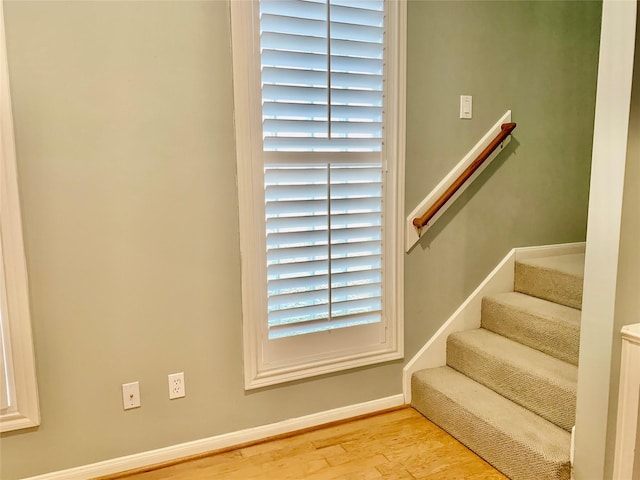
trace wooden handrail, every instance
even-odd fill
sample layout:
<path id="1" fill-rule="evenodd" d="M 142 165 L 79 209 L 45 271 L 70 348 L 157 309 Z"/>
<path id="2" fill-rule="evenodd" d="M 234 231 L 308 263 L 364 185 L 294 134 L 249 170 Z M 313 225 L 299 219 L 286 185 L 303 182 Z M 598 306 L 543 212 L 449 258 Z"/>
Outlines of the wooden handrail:
<path id="1" fill-rule="evenodd" d="M 428 223 L 447 202 L 466 181 L 471 177 L 493 152 L 511 133 L 516 128 L 516 123 L 505 123 L 501 125 L 501 131 L 491 142 L 448 188 L 422 216 L 414 218 L 412 224 L 419 229 L 427 225 Z"/>

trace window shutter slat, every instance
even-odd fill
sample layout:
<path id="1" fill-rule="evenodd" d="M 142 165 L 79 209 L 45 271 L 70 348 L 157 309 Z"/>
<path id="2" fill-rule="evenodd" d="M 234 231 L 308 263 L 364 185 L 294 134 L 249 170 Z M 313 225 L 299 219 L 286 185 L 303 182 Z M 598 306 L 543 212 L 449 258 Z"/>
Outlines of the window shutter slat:
<path id="1" fill-rule="evenodd" d="M 357 271 L 361 271 L 381 268 L 381 255 L 371 255 L 369 256 L 364 256 L 352 258 L 338 259 L 332 261 L 332 266 L 331 273 L 343 273 Z"/>
<path id="2" fill-rule="evenodd" d="M 318 275 L 326 275 L 328 272 L 328 260 L 321 260 L 319 261 L 297 262 L 278 264 L 268 266 L 267 273 L 267 279 L 269 280 L 312 277 Z"/>
<path id="3" fill-rule="evenodd" d="M 299 246 L 309 246 L 327 243 L 327 232 L 317 231 L 312 232 L 297 233 L 285 233 L 267 234 L 267 249 L 283 248 L 287 248 Z"/>
<path id="4" fill-rule="evenodd" d="M 262 78 L 265 85 L 295 86 L 322 85 L 326 88 L 327 74 L 323 71 L 301 70 L 292 68 L 268 66 L 263 68 L 262 73 Z M 361 84 L 365 85 L 365 80 L 361 80 Z M 371 86 L 376 85 L 371 80 Z M 363 75 L 361 77 L 369 78 Z M 279 105 L 277 102 L 275 106 Z M 325 115 L 326 117 L 326 108 Z"/>
<path id="5" fill-rule="evenodd" d="M 342 105 L 369 106 L 378 107 L 382 106 L 382 101 L 381 92 L 376 91 L 335 89 L 332 89 L 332 100 L 333 104 Z"/>
<path id="6" fill-rule="evenodd" d="M 327 111 L 325 105 L 310 105 L 290 103 L 275 103 L 266 101 L 263 106 L 263 112 L 266 118 L 274 118 L 276 115 L 283 119 L 319 119 L 326 120 Z M 332 109 L 332 120 L 368 121 L 378 122 L 382 121 L 382 107 L 358 106 L 346 106 L 335 105 Z"/>
<path id="7" fill-rule="evenodd" d="M 368 241 L 370 242 L 354 243 L 344 243 L 338 244 L 332 247 L 332 258 L 352 258 L 358 256 L 381 255 L 381 244 L 377 241 Z"/>
<path id="8" fill-rule="evenodd" d="M 372 2 L 360 1 L 357 2 L 351 1 L 342 2 L 338 0 L 331 0 L 331 11 L 331 17 L 333 21 L 345 23 L 352 23 L 352 19 L 357 18 L 358 24 L 364 25 L 381 27 L 383 24 L 384 14 L 381 2 L 377 1 Z"/>
<path id="9" fill-rule="evenodd" d="M 327 62 L 327 57 L 326 53 L 305 52 L 305 53 L 294 51 L 273 50 L 267 49 L 263 47 L 262 57 L 264 66 L 276 68 L 289 68 L 300 69 L 301 73 L 308 71 L 322 71 L 326 72 Z M 263 79 L 263 84 L 270 84 Z"/>
<path id="10" fill-rule="evenodd" d="M 284 138 L 266 137 L 264 140 L 264 148 L 268 151 L 278 151 L 289 152 L 304 151 L 327 152 L 340 152 L 344 151 L 357 152 L 377 152 L 381 151 L 381 138 L 360 138 L 356 139 L 334 138 L 330 139 L 309 137 L 303 138 Z"/>
<path id="11" fill-rule="evenodd" d="M 351 39 L 338 40 L 332 39 L 331 44 L 331 54 L 337 56 L 343 56 L 357 58 L 382 59 L 384 50 L 382 44 L 375 42 L 368 42 Z"/>
<path id="12" fill-rule="evenodd" d="M 380 315 L 377 311 L 373 313 L 354 314 L 348 317 L 338 317 L 334 319 L 329 324 L 326 319 L 322 319 L 300 323 L 296 323 L 289 325 L 274 325 L 270 327 L 269 335 L 271 339 L 275 339 L 308 333 L 312 333 L 329 330 L 337 328 L 341 328 L 380 322 Z"/>
<path id="13" fill-rule="evenodd" d="M 353 23 L 340 23 L 331 21 L 331 31 L 332 39 L 348 40 L 373 43 L 374 42 L 379 43 L 383 42 L 384 31 L 383 28 L 357 24 Z"/>
<path id="14" fill-rule="evenodd" d="M 373 58 L 367 58 L 351 56 L 339 56 L 332 53 L 331 60 L 332 72 L 337 72 L 345 74 L 355 74 L 382 75 L 383 69 L 383 62 L 381 59 Z M 316 55 L 320 58 L 326 58 L 322 55 Z"/>
<path id="15" fill-rule="evenodd" d="M 272 326 L 297 324 L 320 319 L 328 319 L 329 317 L 326 304 L 317 305 L 297 308 L 287 310 L 270 312 L 268 322 L 270 327 Z"/>
<path id="16" fill-rule="evenodd" d="M 332 289 L 332 302 L 335 304 L 342 304 L 340 305 L 335 305 L 339 308 L 346 306 L 348 307 L 347 302 L 354 302 L 372 298 L 375 299 L 380 299 L 382 290 L 380 282 L 376 284 L 369 284 L 365 285 L 351 286 L 344 288 L 336 288 Z M 376 300 L 375 305 L 378 306 L 379 304 Z"/>
<path id="17" fill-rule="evenodd" d="M 324 0 L 316 1 L 292 0 L 260 0 L 260 10 L 262 14 L 270 14 L 288 17 L 294 16 L 298 18 L 317 19 L 324 19 L 326 8 Z"/>
<path id="18" fill-rule="evenodd" d="M 332 232 L 332 244 L 345 243 L 354 243 L 362 241 L 375 240 L 381 240 L 381 231 L 380 227 L 366 227 L 364 228 L 353 228 Z"/>
<path id="19" fill-rule="evenodd" d="M 337 302 L 333 304 L 332 312 L 332 316 L 337 317 L 343 316 L 344 317 L 357 314 L 379 312 L 382 306 L 378 296 L 378 299 L 365 299 L 342 302 Z"/>
<path id="20" fill-rule="evenodd" d="M 321 212 L 327 215 L 327 204 L 326 200 L 305 200 L 289 202 L 285 201 L 269 201 L 266 205 L 266 214 L 267 218 L 274 217 L 298 216 L 312 212 Z"/>
<path id="21" fill-rule="evenodd" d="M 281 248 L 270 252 L 268 260 L 268 265 L 296 263 L 313 260 L 322 260 L 327 259 L 327 250 L 326 245 L 317 245 L 312 247 Z"/>
<path id="22" fill-rule="evenodd" d="M 327 189 L 325 185 L 318 185 L 310 184 L 308 185 L 295 185 L 279 186 L 277 187 L 268 185 L 265 190 L 266 202 L 302 201 L 325 198 Z"/>
<path id="23" fill-rule="evenodd" d="M 369 270 L 335 274 L 333 274 L 331 281 L 332 288 L 337 288 L 355 285 L 372 284 L 381 283 L 382 279 L 381 270 L 371 269 L 373 270 Z"/>
<path id="24" fill-rule="evenodd" d="M 292 136 L 326 138 L 327 132 L 326 121 L 274 120 L 265 120 L 262 125 L 266 136 L 268 134 L 275 136 L 282 133 Z M 367 138 L 380 138 L 382 134 L 382 124 L 379 122 L 361 122 L 363 123 L 344 121 L 332 122 L 332 135 L 336 137 L 350 137 L 360 135 Z"/>
<path id="25" fill-rule="evenodd" d="M 321 37 L 325 34 L 326 28 L 326 22 L 320 19 L 275 15 L 265 12 L 261 14 L 261 30 L 268 32 L 282 33 Z M 302 1 L 300 4 L 304 4 Z"/>
<path id="26" fill-rule="evenodd" d="M 348 184 L 339 184 L 332 187 L 332 198 L 339 199 L 381 197 L 382 195 L 382 186 L 381 182 L 372 181 L 370 182 L 363 182 L 359 184 L 354 183 Z"/>
<path id="27" fill-rule="evenodd" d="M 289 279 L 273 280 L 268 282 L 268 287 L 269 297 L 274 296 L 293 293 L 327 289 L 328 281 L 328 275 L 319 275 L 314 277 L 306 279 L 305 282 L 301 282 L 297 279 Z"/>
<path id="28" fill-rule="evenodd" d="M 331 76 L 332 89 L 341 89 L 373 91 L 381 92 L 383 87 L 383 79 L 382 75 L 375 73 L 337 73 L 333 72 Z M 317 74 L 322 72 L 313 72 Z"/>
<path id="29" fill-rule="evenodd" d="M 277 295 L 272 295 L 269 299 L 269 313 L 291 310 L 297 310 L 302 308 L 320 305 L 326 305 L 329 303 L 328 296 L 328 288 L 325 289 Z M 366 292 L 362 292 L 360 298 L 365 298 Z"/>
<path id="30" fill-rule="evenodd" d="M 303 232 L 317 230 L 327 230 L 328 226 L 327 217 L 326 215 L 314 215 L 312 216 L 284 217 L 278 217 L 267 220 L 267 232 Z M 356 219 L 363 222 L 367 219 Z"/>

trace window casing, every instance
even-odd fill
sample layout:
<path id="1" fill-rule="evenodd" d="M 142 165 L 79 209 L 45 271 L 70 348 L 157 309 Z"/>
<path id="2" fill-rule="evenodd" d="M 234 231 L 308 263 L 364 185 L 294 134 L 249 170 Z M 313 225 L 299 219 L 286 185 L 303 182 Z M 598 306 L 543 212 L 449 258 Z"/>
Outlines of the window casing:
<path id="1" fill-rule="evenodd" d="M 243 290 L 243 323 L 246 389 L 403 357 L 402 322 L 403 261 L 402 243 L 404 144 L 404 77 L 406 2 L 319 0 L 304 1 L 258 0 L 250 2 L 231 2 L 236 128 Z M 357 26 L 349 24 L 349 18 L 356 18 Z"/>
<path id="2" fill-rule="evenodd" d="M 0 96 L 0 358 L 0 431 L 2 432 L 37 426 L 40 422 L 35 365 L 29 309 L 26 266 L 22 233 L 17 181 L 16 162 L 4 28 L 3 7 L 0 1 Z"/>

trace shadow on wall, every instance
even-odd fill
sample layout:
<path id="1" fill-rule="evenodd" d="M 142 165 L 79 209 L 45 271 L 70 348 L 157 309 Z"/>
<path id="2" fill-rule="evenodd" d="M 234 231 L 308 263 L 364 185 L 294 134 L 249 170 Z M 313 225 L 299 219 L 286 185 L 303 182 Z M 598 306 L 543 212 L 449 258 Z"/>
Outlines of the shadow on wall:
<path id="1" fill-rule="evenodd" d="M 488 181 L 508 159 L 517 154 L 517 149 L 520 145 L 516 137 L 512 135 L 510 143 L 504 149 L 468 187 L 436 221 L 420 239 L 417 244 L 423 250 L 429 249 L 431 244 L 449 224 L 451 220 L 457 216 L 474 196 Z"/>

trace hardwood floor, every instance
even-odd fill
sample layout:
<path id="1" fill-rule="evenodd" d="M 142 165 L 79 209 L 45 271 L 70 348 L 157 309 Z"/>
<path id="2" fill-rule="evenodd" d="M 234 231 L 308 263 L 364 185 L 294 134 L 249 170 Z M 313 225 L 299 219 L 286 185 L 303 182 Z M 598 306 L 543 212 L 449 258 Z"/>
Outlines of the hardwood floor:
<path id="1" fill-rule="evenodd" d="M 128 474 L 118 477 L 128 480 L 148 480 L 261 479 L 269 480 L 292 479 L 325 480 L 336 479 L 362 480 L 383 479 L 500 480 L 508 479 L 445 432 L 427 420 L 410 407 L 399 410 L 262 443 L 191 460 L 151 471 Z"/>

